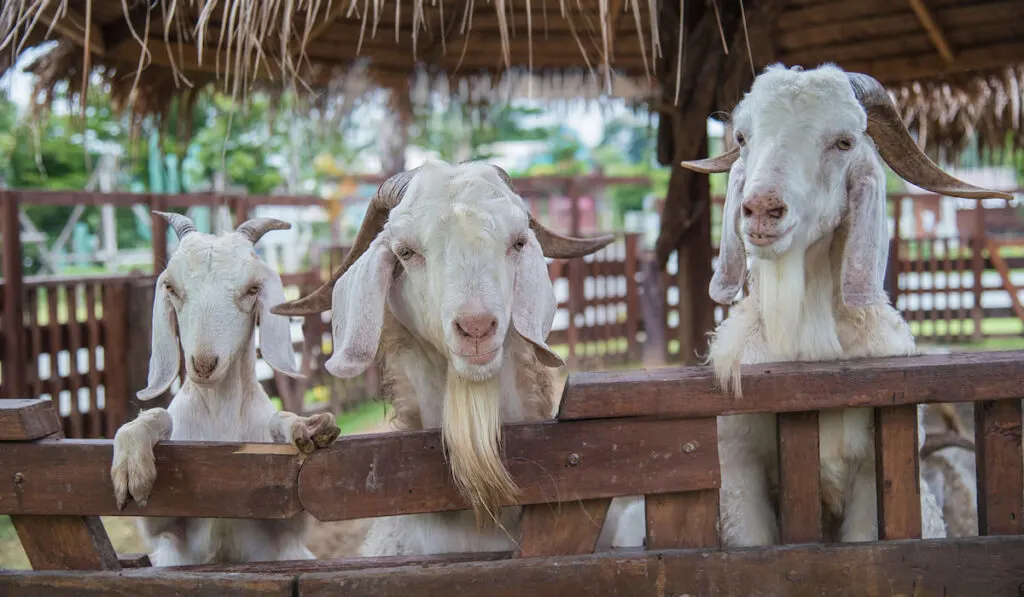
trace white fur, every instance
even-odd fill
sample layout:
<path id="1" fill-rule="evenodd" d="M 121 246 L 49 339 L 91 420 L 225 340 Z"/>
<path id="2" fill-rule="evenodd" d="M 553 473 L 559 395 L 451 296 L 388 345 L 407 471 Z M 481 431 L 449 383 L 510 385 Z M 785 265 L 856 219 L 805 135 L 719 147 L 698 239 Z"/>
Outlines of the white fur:
<path id="1" fill-rule="evenodd" d="M 455 165 L 429 161 L 412 178 L 400 204 L 391 211 L 386 225 L 368 249 L 336 283 L 332 299 L 333 354 L 326 367 L 334 376 L 347 377 L 359 374 L 377 358 L 382 360 L 399 424 L 403 428 L 442 429 L 450 374 L 475 382 L 498 378 L 499 395 L 480 398 L 498 400 L 502 424 L 550 418 L 553 401 L 549 373 L 543 366 L 563 364 L 545 343 L 556 310 L 554 293 L 538 241 L 528 226 L 527 204 L 503 182 L 494 167 L 479 163 Z M 390 517 L 375 520 L 361 549 L 363 556 L 513 550 L 519 533 L 519 508 L 504 507 L 494 528 L 478 529 L 472 511 Z M 495 353 L 491 361 L 474 363 L 463 356 L 473 347 L 458 337 L 454 324 L 459 316 L 469 313 L 485 313 L 497 319 L 494 337 L 475 348 L 479 354 Z"/>
<path id="2" fill-rule="evenodd" d="M 738 161 L 733 165 L 723 223 L 723 248 L 732 258 L 717 271 L 710 290 L 714 299 L 730 303 L 743 279 L 748 255 L 750 294 L 741 300 L 712 335 L 709 359 L 722 386 L 740 395 L 739 365 L 783 361 L 816 361 L 915 354 L 916 348 L 910 329 L 879 290 L 887 256 L 888 234 L 884 211 L 885 191 L 884 172 L 871 139 L 865 133 L 866 117 L 841 69 L 829 66 L 800 73 L 773 66 L 756 78 L 751 90 L 733 112 L 734 131 L 745 141 Z M 724 544 L 731 546 L 770 545 L 779 540 L 771 491 L 778 485 L 775 414 L 720 417 L 719 438 L 722 467 L 721 513 Z M 878 539 L 872 409 L 822 410 L 819 415 L 822 498 L 826 512 L 841 521 L 837 534 L 840 541 L 867 541 Z M 785 201 L 786 213 L 771 228 L 779 237 L 769 245 L 751 243 L 754 218 L 744 214 L 740 204 L 754 195 L 775 195 Z M 946 536 L 940 512 L 932 488 L 922 480 L 921 493 L 924 537 Z M 919 409 L 920 442 L 924 439 L 923 418 Z"/>
<path id="3" fill-rule="evenodd" d="M 192 231 L 186 236 L 157 281 L 149 387 L 139 393 L 141 399 L 153 398 L 167 389 L 178 370 L 179 337 L 187 364 L 187 378 L 167 409 L 151 408 L 117 430 L 111 474 L 119 507 L 132 498 L 144 508 L 156 479 L 153 446 L 164 440 L 284 443 L 296 442 L 306 451 L 335 439 L 338 430 L 331 415 L 306 418 L 285 412 L 277 412 L 255 376 L 256 349 L 253 335 L 259 320 L 263 357 L 277 370 L 294 376 L 294 357 L 286 319 L 269 313 L 270 308 L 283 300 L 280 277 L 256 257 L 252 244 L 237 233 L 216 237 Z M 302 559 L 314 558 L 304 543 L 306 514 L 285 520 L 203 519 L 140 517 L 140 532 L 153 549 L 151 560 L 154 566 Z M 191 364 L 193 355 L 216 356 L 218 364 L 209 378 L 197 378 Z"/>

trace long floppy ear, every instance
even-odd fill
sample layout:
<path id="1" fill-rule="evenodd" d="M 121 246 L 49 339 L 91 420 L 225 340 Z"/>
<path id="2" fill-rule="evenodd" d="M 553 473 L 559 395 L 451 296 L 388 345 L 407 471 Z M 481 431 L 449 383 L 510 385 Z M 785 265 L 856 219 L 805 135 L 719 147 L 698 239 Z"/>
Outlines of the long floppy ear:
<path id="1" fill-rule="evenodd" d="M 843 254 L 841 286 L 844 305 L 851 307 L 866 307 L 885 299 L 883 284 L 888 253 L 888 229 L 886 217 L 886 200 L 884 180 L 866 158 L 862 163 L 855 163 L 851 168 L 847 181 L 847 217 L 848 233 Z"/>
<path id="2" fill-rule="evenodd" d="M 171 304 L 165 285 L 166 271 L 157 278 L 154 296 L 151 332 L 151 353 L 148 374 L 148 384 L 146 388 L 137 392 L 137 399 L 145 401 L 153 399 L 165 393 L 179 374 L 180 356 L 180 346 L 176 314 Z"/>
<path id="3" fill-rule="evenodd" d="M 512 300 L 512 324 L 517 333 L 533 345 L 536 354 L 541 363 L 550 367 L 561 367 L 565 363 L 545 342 L 550 331 L 557 306 L 556 300 L 541 247 L 533 232 L 529 230 L 527 242 L 520 254 L 516 268 Z"/>
<path id="4" fill-rule="evenodd" d="M 743 284 L 747 270 L 747 258 L 744 246 L 740 238 L 738 229 L 743 187 L 745 179 L 745 167 L 742 159 L 738 159 L 733 164 L 729 173 L 726 198 L 722 216 L 722 225 L 718 263 L 709 287 L 709 295 L 717 303 L 727 305 L 732 303 Z"/>
<path id="5" fill-rule="evenodd" d="M 332 296 L 331 316 L 332 324 L 333 354 L 325 364 L 326 369 L 333 375 L 340 378 L 353 377 L 365 371 L 373 362 L 379 343 L 388 293 L 392 280 L 396 259 L 385 239 L 379 236 L 370 246 L 335 283 Z"/>
<path id="6" fill-rule="evenodd" d="M 302 376 L 295 366 L 295 359 L 291 335 L 290 322 L 288 317 L 271 314 L 271 308 L 285 301 L 282 282 L 277 272 L 262 262 L 260 266 L 264 271 L 264 280 L 258 299 L 259 344 L 262 357 L 273 369 L 288 376 L 298 378 Z"/>

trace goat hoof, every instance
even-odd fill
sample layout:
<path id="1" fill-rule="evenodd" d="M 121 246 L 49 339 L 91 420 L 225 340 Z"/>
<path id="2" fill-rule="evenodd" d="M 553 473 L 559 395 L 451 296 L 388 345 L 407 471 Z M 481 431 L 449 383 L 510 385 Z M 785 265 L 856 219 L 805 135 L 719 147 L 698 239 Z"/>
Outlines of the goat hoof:
<path id="1" fill-rule="evenodd" d="M 293 442 L 302 453 L 309 454 L 317 449 L 329 446 L 340 434 L 340 428 L 336 425 L 334 417 L 331 413 L 322 413 L 303 420 L 293 428 Z"/>

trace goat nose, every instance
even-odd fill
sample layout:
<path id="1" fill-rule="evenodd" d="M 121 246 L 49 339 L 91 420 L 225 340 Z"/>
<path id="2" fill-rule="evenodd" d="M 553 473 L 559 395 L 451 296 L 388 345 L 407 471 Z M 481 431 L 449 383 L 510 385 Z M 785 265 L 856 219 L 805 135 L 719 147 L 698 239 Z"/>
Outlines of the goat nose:
<path id="1" fill-rule="evenodd" d="M 204 378 L 210 376 L 215 369 L 218 363 L 218 358 L 215 356 L 199 356 L 201 357 L 192 356 L 191 359 L 193 370 L 198 376 Z"/>
<path id="2" fill-rule="evenodd" d="M 753 194 L 745 199 L 742 204 L 743 217 L 756 217 L 760 218 L 764 217 L 777 220 L 784 217 L 788 209 L 785 203 L 776 192 L 766 192 Z"/>
<path id="3" fill-rule="evenodd" d="M 488 314 L 475 314 L 471 315 L 458 317 L 454 322 L 454 326 L 457 333 L 462 337 L 477 340 L 488 338 L 496 332 L 497 326 L 497 322 L 496 318 Z"/>

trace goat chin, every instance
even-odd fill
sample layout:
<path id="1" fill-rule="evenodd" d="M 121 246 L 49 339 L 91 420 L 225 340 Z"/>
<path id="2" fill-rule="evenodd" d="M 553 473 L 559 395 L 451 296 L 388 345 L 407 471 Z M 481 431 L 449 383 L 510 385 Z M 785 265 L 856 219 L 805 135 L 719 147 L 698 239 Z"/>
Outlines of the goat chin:
<path id="1" fill-rule="evenodd" d="M 442 439 L 456 487 L 473 508 L 478 528 L 490 528 L 497 520 L 503 504 L 514 500 L 519 491 L 505 467 L 501 457 L 500 446 L 502 426 L 500 398 L 501 390 L 499 375 L 483 381 L 466 380 L 450 368 L 447 378 L 447 387 L 442 416 Z"/>

